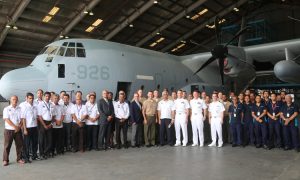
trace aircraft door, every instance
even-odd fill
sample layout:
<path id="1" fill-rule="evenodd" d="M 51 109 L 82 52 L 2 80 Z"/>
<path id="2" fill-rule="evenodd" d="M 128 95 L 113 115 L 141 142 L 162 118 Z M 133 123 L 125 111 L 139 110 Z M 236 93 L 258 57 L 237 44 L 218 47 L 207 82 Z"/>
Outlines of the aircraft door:
<path id="1" fill-rule="evenodd" d="M 119 99 L 118 98 L 118 93 L 121 89 L 122 90 L 124 91 L 126 95 L 126 97 L 127 101 L 129 97 L 128 97 L 130 93 L 131 87 L 131 82 L 118 82 L 117 86 L 117 90 L 115 94 L 115 100 Z"/>

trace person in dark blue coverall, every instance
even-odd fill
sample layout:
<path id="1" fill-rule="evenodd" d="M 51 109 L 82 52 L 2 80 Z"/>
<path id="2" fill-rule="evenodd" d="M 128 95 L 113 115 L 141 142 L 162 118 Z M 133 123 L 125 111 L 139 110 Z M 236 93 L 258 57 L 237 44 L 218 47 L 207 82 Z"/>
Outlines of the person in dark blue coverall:
<path id="1" fill-rule="evenodd" d="M 235 96 L 232 97 L 232 102 L 233 102 L 229 107 L 228 111 L 230 119 L 230 123 L 231 133 L 233 138 L 232 147 L 234 147 L 242 145 L 242 127 L 243 111 L 243 105 L 242 103 L 238 103 L 237 97 Z"/>
<path id="2" fill-rule="evenodd" d="M 292 98 L 291 95 L 286 95 L 285 98 L 285 102 L 280 111 L 280 117 L 281 117 L 283 121 L 283 125 L 284 143 L 285 145 L 284 150 L 288 150 L 294 148 L 298 153 L 300 147 L 299 142 L 298 123 L 298 119 L 296 118 L 299 113 L 299 109 L 297 105 L 296 104 L 292 102 Z"/>
<path id="3" fill-rule="evenodd" d="M 276 101 L 276 95 L 275 93 L 271 93 L 271 99 L 268 104 L 267 107 L 267 114 L 269 118 L 269 149 L 271 149 L 275 147 L 280 148 L 281 148 L 282 145 L 280 127 L 281 129 L 280 114 L 280 107 L 281 109 L 280 103 Z M 274 136 L 276 136 L 276 140 L 274 143 Z"/>
<path id="4" fill-rule="evenodd" d="M 250 96 L 248 95 L 245 96 L 244 107 L 243 126 L 243 140 L 244 146 L 246 146 L 250 143 L 251 145 L 255 145 L 254 126 L 253 119 L 251 111 L 252 111 L 252 106 L 255 105 L 251 103 L 250 100 Z"/>
<path id="5" fill-rule="evenodd" d="M 262 146 L 266 149 L 268 148 L 267 143 L 267 125 L 265 119 L 267 113 L 266 106 L 262 103 L 261 102 L 261 97 L 258 95 L 256 95 L 255 101 L 256 101 L 255 105 L 253 105 L 252 111 L 252 115 L 254 122 L 255 131 L 256 143 L 256 148 L 261 148 Z"/>

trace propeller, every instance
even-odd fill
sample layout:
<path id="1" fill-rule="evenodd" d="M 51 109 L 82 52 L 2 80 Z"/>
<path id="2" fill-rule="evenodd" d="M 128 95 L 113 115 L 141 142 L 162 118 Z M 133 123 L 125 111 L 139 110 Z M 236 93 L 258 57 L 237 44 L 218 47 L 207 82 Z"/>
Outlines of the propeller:
<path id="1" fill-rule="evenodd" d="M 217 44 L 211 51 L 212 56 L 193 74 L 195 75 L 210 64 L 216 60 L 218 60 L 220 75 L 222 83 L 222 86 L 224 86 L 224 60 L 227 56 L 231 56 L 234 57 L 234 55 L 230 55 L 228 52 L 228 45 L 238 38 L 238 37 L 251 29 L 249 28 L 251 27 L 247 26 L 239 31 L 235 35 L 229 42 L 224 45 L 221 44 L 220 37 L 220 32 L 219 19 L 220 18 L 216 17 L 214 23 L 215 27 L 215 31 L 217 42 Z"/>

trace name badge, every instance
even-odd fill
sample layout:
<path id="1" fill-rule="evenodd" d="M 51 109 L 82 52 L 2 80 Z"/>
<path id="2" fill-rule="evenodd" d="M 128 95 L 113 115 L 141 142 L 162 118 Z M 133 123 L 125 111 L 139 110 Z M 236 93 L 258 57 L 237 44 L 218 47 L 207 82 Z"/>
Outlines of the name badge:
<path id="1" fill-rule="evenodd" d="M 257 116 L 260 116 L 261 113 L 259 112 L 257 112 Z"/>
<path id="2" fill-rule="evenodd" d="M 273 111 L 273 116 L 275 116 L 275 113 Z"/>
<path id="3" fill-rule="evenodd" d="M 235 113 L 234 115 L 235 119 L 237 116 Z"/>
<path id="4" fill-rule="evenodd" d="M 288 119 L 290 116 L 290 114 L 288 112 L 287 115 Z"/>

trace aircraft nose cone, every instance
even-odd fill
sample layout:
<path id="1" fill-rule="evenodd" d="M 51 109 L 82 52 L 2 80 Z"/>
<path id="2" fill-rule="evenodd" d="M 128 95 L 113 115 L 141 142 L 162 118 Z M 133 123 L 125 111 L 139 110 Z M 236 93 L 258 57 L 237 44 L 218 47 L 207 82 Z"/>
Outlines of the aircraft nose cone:
<path id="1" fill-rule="evenodd" d="M 26 67 L 28 68 L 24 68 L 13 70 L 7 73 L 1 78 L 0 83 L 0 93 L 3 98 L 8 99 L 13 95 L 17 95 L 20 99 L 20 97 L 25 97 L 25 96 L 27 92 L 31 92 L 35 93 L 38 88 L 46 89 L 47 87 L 46 77 L 44 73 L 35 68 L 31 67 Z"/>

